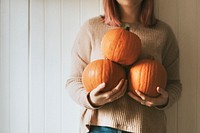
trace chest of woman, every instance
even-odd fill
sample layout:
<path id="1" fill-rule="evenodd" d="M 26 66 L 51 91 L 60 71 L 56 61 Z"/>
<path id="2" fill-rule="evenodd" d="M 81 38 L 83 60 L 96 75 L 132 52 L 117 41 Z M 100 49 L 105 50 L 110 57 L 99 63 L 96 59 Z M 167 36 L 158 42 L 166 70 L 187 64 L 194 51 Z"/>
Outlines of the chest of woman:
<path id="1" fill-rule="evenodd" d="M 162 62 L 162 52 L 166 43 L 166 38 L 167 38 L 165 33 L 155 29 L 147 29 L 139 28 L 138 30 L 134 32 L 141 40 L 142 51 L 140 57 L 138 58 L 146 58 L 153 57 L 153 58 Z M 101 48 L 101 41 L 104 35 L 109 29 L 102 29 L 101 31 L 97 32 L 96 31 L 94 35 L 93 33 L 93 40 L 91 40 L 91 56 L 90 61 L 93 61 L 99 59 L 105 59 L 104 55 L 103 54 Z M 126 52 L 125 50 L 124 52 Z"/>

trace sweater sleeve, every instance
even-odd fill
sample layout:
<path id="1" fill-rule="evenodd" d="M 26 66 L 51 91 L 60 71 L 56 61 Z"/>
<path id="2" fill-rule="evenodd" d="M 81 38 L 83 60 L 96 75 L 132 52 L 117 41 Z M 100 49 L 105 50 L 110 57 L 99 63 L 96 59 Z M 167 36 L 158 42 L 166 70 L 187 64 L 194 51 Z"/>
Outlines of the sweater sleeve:
<path id="1" fill-rule="evenodd" d="M 169 95 L 168 103 L 165 107 L 159 108 L 157 109 L 163 110 L 170 107 L 178 100 L 180 96 L 182 91 L 182 87 L 180 79 L 179 66 L 179 50 L 178 43 L 174 34 L 170 27 L 167 33 L 167 42 L 165 46 L 164 46 L 162 59 L 163 61 L 163 65 L 165 66 L 167 73 L 167 84 L 166 88 L 165 88 Z"/>
<path id="2" fill-rule="evenodd" d="M 89 21 L 88 21 L 84 23 L 84 24 L 80 29 L 80 30 L 75 40 L 74 44 L 72 48 L 71 55 L 71 62 L 70 75 L 66 83 L 66 88 L 71 98 L 77 103 L 86 108 L 93 109 L 96 108 L 92 106 L 89 101 L 88 98 L 89 93 L 85 91 L 84 87 L 82 83 L 82 73 L 84 69 L 90 61 L 91 47 L 91 37 Z"/>

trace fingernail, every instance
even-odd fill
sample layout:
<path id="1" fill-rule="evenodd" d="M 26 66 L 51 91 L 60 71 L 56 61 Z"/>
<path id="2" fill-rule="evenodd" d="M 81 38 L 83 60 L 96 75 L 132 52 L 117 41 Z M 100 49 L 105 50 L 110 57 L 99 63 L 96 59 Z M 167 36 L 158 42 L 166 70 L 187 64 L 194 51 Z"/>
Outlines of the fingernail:
<path id="1" fill-rule="evenodd" d="M 144 99 L 146 98 L 142 97 L 141 96 L 142 100 L 146 100 Z"/>
<path id="2" fill-rule="evenodd" d="M 104 81 L 101 85 L 103 88 L 105 86 L 105 82 Z"/>

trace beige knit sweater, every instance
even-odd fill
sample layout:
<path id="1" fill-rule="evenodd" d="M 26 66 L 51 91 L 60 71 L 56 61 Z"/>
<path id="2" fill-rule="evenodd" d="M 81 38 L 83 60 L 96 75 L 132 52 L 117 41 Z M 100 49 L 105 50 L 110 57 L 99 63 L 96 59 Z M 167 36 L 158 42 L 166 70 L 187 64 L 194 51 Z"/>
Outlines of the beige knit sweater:
<path id="1" fill-rule="evenodd" d="M 181 91 L 181 86 L 179 74 L 179 51 L 176 39 L 170 27 L 162 21 L 158 21 L 157 25 L 152 28 L 146 28 L 141 25 L 133 26 L 130 30 L 139 36 L 142 42 L 142 53 L 141 58 L 151 55 L 156 59 L 163 63 L 166 68 L 168 76 L 168 83 L 166 89 L 169 94 L 169 100 L 168 105 L 162 108 L 152 107 L 148 107 L 140 104 L 126 94 L 121 98 L 113 102 L 98 108 L 93 107 L 89 102 L 87 98 L 88 94 L 85 90 L 82 83 L 81 76 L 82 78 L 82 73 L 87 64 L 95 60 L 99 59 L 103 59 L 104 57 L 101 51 L 101 40 L 106 31 L 114 27 L 109 26 L 101 22 L 101 17 L 95 17 L 85 22 L 81 28 L 78 34 L 72 49 L 71 64 L 70 76 L 66 84 L 66 88 L 73 100 L 79 104 L 82 108 L 81 117 L 80 132 L 85 133 L 89 131 L 89 125 L 96 125 L 112 127 L 118 129 L 135 133 L 166 133 L 166 118 L 164 110 L 169 107 L 180 97 Z"/>

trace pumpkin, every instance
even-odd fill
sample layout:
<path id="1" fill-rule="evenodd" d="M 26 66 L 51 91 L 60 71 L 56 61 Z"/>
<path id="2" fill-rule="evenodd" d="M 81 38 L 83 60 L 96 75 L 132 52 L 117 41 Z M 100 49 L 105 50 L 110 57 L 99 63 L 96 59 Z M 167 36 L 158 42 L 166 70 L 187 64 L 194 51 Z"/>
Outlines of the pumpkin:
<path id="1" fill-rule="evenodd" d="M 122 28 L 115 28 L 117 29 L 112 29 L 107 31 L 103 37 L 101 42 L 101 46 L 102 52 L 103 54 L 106 58 L 125 66 L 133 64 L 138 58 L 141 52 L 141 41 L 139 37 L 135 34 L 129 31 Z"/>
<path id="2" fill-rule="evenodd" d="M 111 61 L 106 59 L 102 59 L 100 60 L 96 60 L 88 64 L 84 70 L 82 76 L 82 81 L 85 88 L 87 92 L 89 92 L 95 88 L 100 84 L 104 82 L 105 82 L 105 89 L 101 92 L 105 92 L 108 91 L 112 89 L 118 84 L 121 79 L 125 79 L 126 77 L 125 71 L 122 66 Z"/>
<path id="3" fill-rule="evenodd" d="M 141 59 L 131 67 L 129 73 L 128 77 L 129 83 L 129 88 L 132 92 L 136 94 L 134 90 L 138 90 L 143 93 L 150 97 L 155 97 L 159 96 L 159 93 L 158 93 L 156 88 L 159 87 L 165 89 L 167 81 L 167 74 L 165 69 L 163 65 L 158 61 L 154 59 Z"/>

